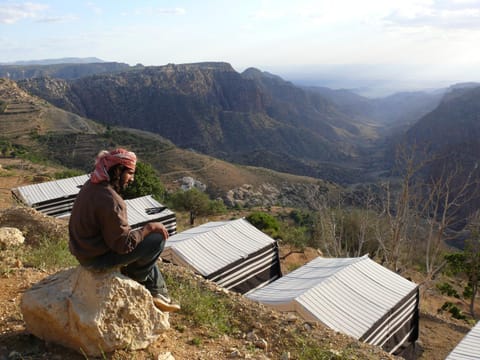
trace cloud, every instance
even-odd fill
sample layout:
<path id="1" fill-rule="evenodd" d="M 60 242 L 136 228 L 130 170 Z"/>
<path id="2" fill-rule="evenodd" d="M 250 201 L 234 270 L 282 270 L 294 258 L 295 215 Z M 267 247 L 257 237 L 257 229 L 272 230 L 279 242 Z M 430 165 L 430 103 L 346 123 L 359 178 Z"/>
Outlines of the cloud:
<path id="1" fill-rule="evenodd" d="M 92 10 L 95 15 L 101 15 L 103 13 L 103 9 L 96 5 L 95 3 L 91 2 L 87 2 L 86 5 L 90 10 Z"/>
<path id="2" fill-rule="evenodd" d="M 411 9 L 396 9 L 383 19 L 388 25 L 411 28 L 426 27 L 439 29 L 480 30 L 480 1 L 476 0 L 461 0 L 451 1 L 441 0 Z"/>
<path id="3" fill-rule="evenodd" d="M 27 2 L 28 3 L 16 3 L 0 4 L 0 23 L 7 24 L 13 24 L 24 19 L 29 18 L 37 18 L 48 6 L 46 5 Z"/>
<path id="4" fill-rule="evenodd" d="M 70 22 L 78 19 L 78 17 L 71 15 L 67 15 L 69 16 L 48 17 L 42 17 L 37 19 L 36 22 L 39 23 L 61 23 Z"/>
<path id="5" fill-rule="evenodd" d="M 186 12 L 184 8 L 139 8 L 135 10 L 135 14 L 138 15 L 146 15 L 156 14 L 177 15 L 184 15 Z"/>

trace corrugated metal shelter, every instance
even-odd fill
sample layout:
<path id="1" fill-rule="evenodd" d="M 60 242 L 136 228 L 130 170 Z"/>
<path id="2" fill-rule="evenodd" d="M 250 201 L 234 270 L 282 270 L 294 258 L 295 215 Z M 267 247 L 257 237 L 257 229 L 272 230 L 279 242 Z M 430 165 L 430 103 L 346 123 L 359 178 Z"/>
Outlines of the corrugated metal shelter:
<path id="1" fill-rule="evenodd" d="M 447 357 L 446 360 L 476 360 L 480 359 L 480 322 L 477 323 L 467 334 L 452 351 Z"/>
<path id="2" fill-rule="evenodd" d="M 128 220 L 130 226 L 135 229 L 143 226 L 149 222 L 160 222 L 164 224 L 170 236 L 176 234 L 176 217 L 175 213 L 154 199 L 151 195 L 141 197 L 127 200 L 126 199 Z"/>
<path id="3" fill-rule="evenodd" d="M 189 229 L 169 238 L 162 254 L 163 259 L 172 263 L 190 268 L 197 273 L 223 287 L 243 294 L 258 287 L 263 286 L 281 277 L 280 265 L 277 242 L 256 228 L 243 218 L 229 221 L 211 222 Z"/>
<path id="4" fill-rule="evenodd" d="M 11 190 L 13 197 L 21 203 L 31 207 L 42 213 L 56 217 L 68 216 L 72 208 L 75 198 L 83 184 L 89 179 L 89 175 L 83 175 L 74 177 L 18 187 Z"/>
<path id="5" fill-rule="evenodd" d="M 56 217 L 69 217 L 70 213 L 77 195 L 84 183 L 89 179 L 89 175 L 82 175 L 80 176 L 23 186 L 12 189 L 12 194 L 15 199 L 24 204 L 31 207 L 44 214 Z M 149 195 L 135 199 L 126 200 L 127 206 L 127 211 L 129 223 L 132 228 L 138 228 L 151 221 L 158 221 L 163 223 L 167 229 L 170 235 L 176 234 L 176 214 L 155 200 Z"/>
<path id="6" fill-rule="evenodd" d="M 419 293 L 417 285 L 371 260 L 366 255 L 358 258 L 325 258 L 319 257 L 270 284 L 245 295 L 249 298 L 282 311 L 295 311 L 308 321 L 319 321 L 328 327 L 370 344 L 382 347 L 386 351 L 397 354 L 418 339 L 418 311 Z"/>

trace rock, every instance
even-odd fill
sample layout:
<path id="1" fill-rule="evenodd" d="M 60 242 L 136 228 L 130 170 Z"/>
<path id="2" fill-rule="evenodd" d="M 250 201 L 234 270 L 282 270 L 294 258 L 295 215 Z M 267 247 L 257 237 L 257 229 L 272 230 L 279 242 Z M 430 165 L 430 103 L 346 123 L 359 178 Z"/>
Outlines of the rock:
<path id="1" fill-rule="evenodd" d="M 21 354 L 16 351 L 13 351 L 9 353 L 8 358 L 10 360 L 21 360 L 23 358 Z"/>
<path id="2" fill-rule="evenodd" d="M 295 313 L 288 313 L 286 318 L 287 322 L 292 323 L 296 322 L 298 319 L 298 318 Z"/>
<path id="3" fill-rule="evenodd" d="M 185 191 L 195 188 L 203 192 L 206 190 L 207 186 L 201 182 L 191 177 L 182 177 L 184 178 L 180 179 L 180 184 L 181 182 L 180 188 Z"/>
<path id="4" fill-rule="evenodd" d="M 157 360 L 175 360 L 174 356 L 170 353 L 172 352 L 165 352 L 167 353 L 159 354 Z"/>
<path id="5" fill-rule="evenodd" d="M 145 287 L 117 271 L 93 272 L 80 266 L 53 274 L 34 285 L 23 294 L 20 305 L 27 331 L 46 341 L 63 345 L 89 356 L 98 356 L 115 350 L 128 348 L 134 350 L 145 348 L 158 338 L 169 326 L 169 315 L 158 310 L 154 305 L 150 294 Z"/>
<path id="6" fill-rule="evenodd" d="M 249 341 L 253 341 L 251 342 L 258 340 L 258 336 L 256 335 L 254 331 L 252 331 L 246 334 L 246 339 Z"/>
<path id="7" fill-rule="evenodd" d="M 242 357 L 242 352 L 241 354 L 240 350 L 236 349 L 231 349 L 229 355 L 228 353 L 228 358 L 238 358 Z"/>
<path id="8" fill-rule="evenodd" d="M 262 349 L 267 350 L 268 346 L 268 342 L 264 339 L 259 339 L 255 341 L 254 344 L 256 347 Z"/>
<path id="9" fill-rule="evenodd" d="M 1 227 L 0 230 L 0 249 L 6 249 L 13 246 L 18 246 L 23 244 L 25 240 L 25 239 L 22 233 L 19 229 L 12 227 Z"/>

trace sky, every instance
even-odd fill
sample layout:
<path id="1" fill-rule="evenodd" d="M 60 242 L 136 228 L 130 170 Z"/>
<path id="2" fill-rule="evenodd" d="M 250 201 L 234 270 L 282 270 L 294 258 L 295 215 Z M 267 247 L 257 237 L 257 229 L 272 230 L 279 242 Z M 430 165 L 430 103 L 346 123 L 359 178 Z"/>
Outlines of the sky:
<path id="1" fill-rule="evenodd" d="M 324 82 L 325 87 L 336 80 L 337 86 L 371 86 L 396 82 L 398 87 L 412 85 L 427 87 L 469 81 L 480 81 L 480 0 L 315 0 L 218 0 L 150 1 L 106 0 L 90 1 L 46 0 L 18 1 L 0 0 L 0 63 L 28 60 L 53 59 L 67 57 L 96 57 L 106 61 L 124 62 L 129 64 L 158 65 L 213 61 L 229 62 L 239 73 L 250 66 L 279 75 L 287 79 L 302 79 L 306 83 Z"/>

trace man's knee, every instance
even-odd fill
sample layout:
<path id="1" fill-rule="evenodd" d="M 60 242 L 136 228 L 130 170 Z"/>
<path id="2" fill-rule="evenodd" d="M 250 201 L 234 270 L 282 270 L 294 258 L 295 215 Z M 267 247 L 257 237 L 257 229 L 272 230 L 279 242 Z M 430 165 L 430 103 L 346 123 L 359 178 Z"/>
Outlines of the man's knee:
<path id="1" fill-rule="evenodd" d="M 146 236 L 140 244 L 142 244 L 142 242 L 145 247 L 147 247 L 152 251 L 157 251 L 162 252 L 164 248 L 165 244 L 165 240 L 162 234 L 160 233 L 150 233 L 150 234 Z"/>

